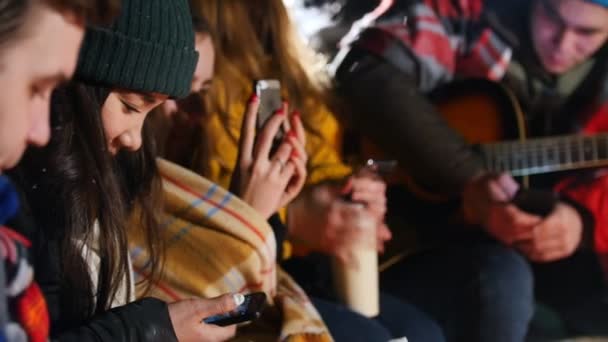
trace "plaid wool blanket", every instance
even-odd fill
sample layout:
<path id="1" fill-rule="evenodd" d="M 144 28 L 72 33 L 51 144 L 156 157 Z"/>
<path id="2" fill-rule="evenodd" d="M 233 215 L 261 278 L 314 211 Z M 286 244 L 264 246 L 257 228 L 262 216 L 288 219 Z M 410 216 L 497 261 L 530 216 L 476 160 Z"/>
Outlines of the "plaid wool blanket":
<path id="1" fill-rule="evenodd" d="M 160 158 L 158 164 L 162 178 L 165 210 L 162 232 L 166 246 L 162 276 L 147 294 L 171 302 L 192 297 L 213 297 L 229 292 L 249 292 L 264 291 L 269 299 L 269 308 L 256 323 L 240 329 L 235 340 L 310 342 L 332 341 L 327 329 L 320 316 L 304 292 L 276 263 L 276 241 L 272 230 L 264 218 L 240 199 L 217 185 L 198 175 Z M 136 276 L 140 279 L 148 275 L 149 261 L 142 233 L 135 221 L 129 233 L 130 252 Z"/>

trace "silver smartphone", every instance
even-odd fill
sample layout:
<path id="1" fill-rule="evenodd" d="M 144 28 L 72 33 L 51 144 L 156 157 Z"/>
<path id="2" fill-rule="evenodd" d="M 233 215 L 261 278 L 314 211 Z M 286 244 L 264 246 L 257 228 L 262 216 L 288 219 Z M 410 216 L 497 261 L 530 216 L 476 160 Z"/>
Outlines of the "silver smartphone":
<path id="1" fill-rule="evenodd" d="M 254 90 L 260 102 L 257 120 L 257 131 L 261 130 L 265 124 L 272 116 L 278 110 L 283 106 L 280 81 L 273 79 L 263 79 L 255 82 Z M 284 138 L 285 130 L 282 126 L 275 137 L 275 141 L 280 141 Z"/>

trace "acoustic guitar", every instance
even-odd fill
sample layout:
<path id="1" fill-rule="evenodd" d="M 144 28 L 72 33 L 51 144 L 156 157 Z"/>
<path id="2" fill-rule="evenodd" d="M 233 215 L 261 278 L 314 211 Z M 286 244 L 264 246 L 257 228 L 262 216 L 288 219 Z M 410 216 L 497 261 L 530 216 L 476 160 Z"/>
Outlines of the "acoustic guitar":
<path id="1" fill-rule="evenodd" d="M 433 97 L 434 102 L 447 123 L 464 137 L 480 155 L 488 170 L 496 172 L 508 172 L 520 179 L 525 188 L 529 185 L 528 176 L 559 171 L 598 167 L 608 165 L 608 133 L 589 135 L 578 134 L 535 138 L 528 138 L 523 111 L 513 93 L 500 84 L 488 81 L 467 81 L 454 86 L 450 86 L 440 90 Z M 437 201 L 444 199 L 417 183 L 408 175 L 406 170 L 400 169 L 389 179 L 389 183 L 404 183 L 410 191 L 425 200 Z M 371 143 L 364 139 L 361 144 L 362 155 L 367 158 L 386 158 L 387 156 Z"/>
<path id="2" fill-rule="evenodd" d="M 556 195 L 550 192 L 528 189 L 529 176 L 561 171 L 608 166 L 608 133 L 589 135 L 578 134 L 535 138 L 529 138 L 522 108 L 514 94 L 504 86 L 493 82 L 476 80 L 457 83 L 439 90 L 431 98 L 448 125 L 457 131 L 479 154 L 488 170 L 496 172 L 509 172 L 522 183 L 524 191 L 519 192 L 513 202 L 525 211 L 544 216 L 550 213 L 558 199 Z M 409 192 L 429 206 L 431 210 L 416 208 L 418 214 L 442 213 L 439 217 L 445 216 L 450 221 L 462 221 L 459 200 L 443 196 L 416 182 L 404 168 L 398 168 L 387 180 L 389 185 L 404 185 Z M 410 254 L 425 247 L 409 243 L 405 253 L 401 248 L 397 254 L 387 253 L 381 264 L 380 270 L 384 270 Z M 364 138 L 359 140 L 361 154 L 364 158 L 383 159 L 392 158 L 369 141 Z"/>

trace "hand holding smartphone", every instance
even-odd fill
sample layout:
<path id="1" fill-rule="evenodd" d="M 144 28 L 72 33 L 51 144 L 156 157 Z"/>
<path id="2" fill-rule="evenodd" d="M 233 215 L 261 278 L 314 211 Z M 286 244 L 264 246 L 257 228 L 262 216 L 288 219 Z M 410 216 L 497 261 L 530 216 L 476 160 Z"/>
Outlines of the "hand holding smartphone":
<path id="1" fill-rule="evenodd" d="M 201 321 L 207 324 L 212 324 L 220 326 L 225 326 L 247 322 L 252 321 L 260 317 L 266 303 L 266 295 L 262 292 L 257 292 L 255 293 L 247 294 L 243 303 L 231 312 L 223 314 L 211 316 L 204 319 Z"/>
<path id="2" fill-rule="evenodd" d="M 366 175 L 370 175 L 373 177 L 379 177 L 381 178 L 389 176 L 395 169 L 397 166 L 397 160 L 383 160 L 367 159 L 363 164 L 356 167 L 353 175 L 358 176 Z M 352 191 L 342 195 L 342 199 L 348 202 L 353 202 L 352 195 Z"/>

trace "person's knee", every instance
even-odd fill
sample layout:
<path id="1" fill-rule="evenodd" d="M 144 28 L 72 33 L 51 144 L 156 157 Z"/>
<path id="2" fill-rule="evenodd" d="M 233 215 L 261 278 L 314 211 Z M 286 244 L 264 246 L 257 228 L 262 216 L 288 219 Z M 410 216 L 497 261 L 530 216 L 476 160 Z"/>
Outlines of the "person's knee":
<path id="1" fill-rule="evenodd" d="M 329 330 L 333 338 L 337 342 L 358 342 L 379 341 L 377 342 L 389 341 L 391 338 L 389 331 L 378 322 L 372 319 L 366 317 L 348 309 L 344 306 L 319 299 L 313 298 L 313 303 L 321 315 Z"/>
<path id="2" fill-rule="evenodd" d="M 332 324 L 328 323 L 331 334 L 336 342 L 344 341 L 353 342 L 376 341 L 380 342 L 385 341 L 389 341 L 391 338 L 389 331 L 380 323 L 372 319 L 353 313 L 346 315 L 341 315 L 341 322 L 337 324 Z"/>
<path id="3" fill-rule="evenodd" d="M 442 329 L 437 322 L 426 317 L 420 317 L 412 323 L 418 324 L 414 327 L 410 327 L 404 335 L 409 342 L 445 342 L 446 340 Z"/>
<path id="4" fill-rule="evenodd" d="M 532 317 L 534 308 L 533 273 L 530 265 L 524 257 L 511 248 L 496 244 L 482 248 L 480 252 L 483 257 L 482 260 L 480 276 L 480 298 L 485 305 L 484 306 L 491 308 L 502 316 L 506 315 L 519 318 L 524 322 L 528 322 Z"/>
<path id="5" fill-rule="evenodd" d="M 436 321 L 417 307 L 396 297 L 383 293 L 381 295 L 381 311 L 380 315 L 377 319 L 388 329 L 394 338 L 402 337 L 406 337 L 409 342 L 444 342 L 445 340 L 442 329 Z"/>

